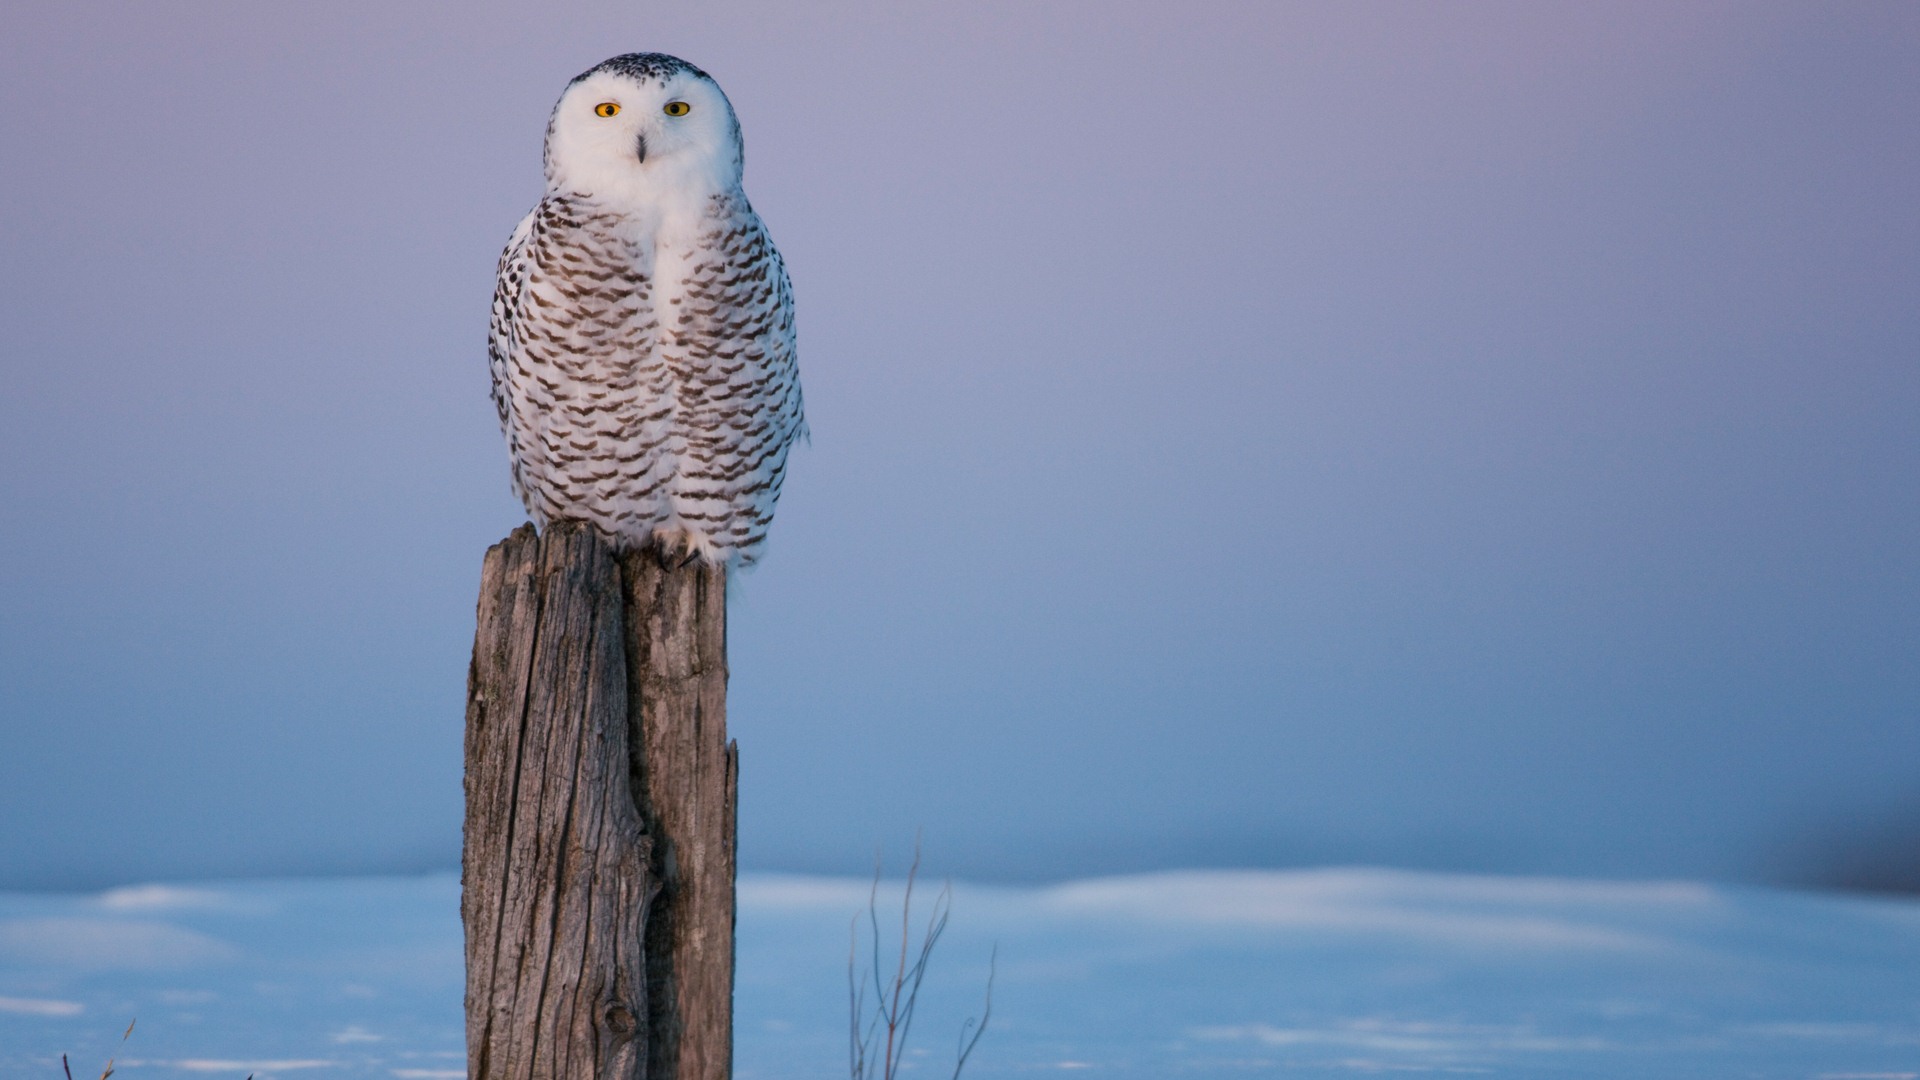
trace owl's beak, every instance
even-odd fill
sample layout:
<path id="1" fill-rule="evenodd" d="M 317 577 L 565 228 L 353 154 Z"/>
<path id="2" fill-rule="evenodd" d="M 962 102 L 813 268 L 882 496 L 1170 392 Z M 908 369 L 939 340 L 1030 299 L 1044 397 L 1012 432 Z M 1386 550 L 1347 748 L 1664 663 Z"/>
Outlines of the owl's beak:
<path id="1" fill-rule="evenodd" d="M 647 142 L 645 134 L 643 133 L 637 137 L 636 150 L 637 157 L 640 162 L 644 163 L 647 157 Z"/>

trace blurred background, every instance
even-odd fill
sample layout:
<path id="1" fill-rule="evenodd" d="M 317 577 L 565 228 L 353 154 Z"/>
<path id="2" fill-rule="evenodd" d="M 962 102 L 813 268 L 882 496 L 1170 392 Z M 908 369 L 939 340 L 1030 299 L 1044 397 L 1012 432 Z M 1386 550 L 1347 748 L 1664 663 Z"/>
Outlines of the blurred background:
<path id="1" fill-rule="evenodd" d="M 521 520 L 487 393 L 485 317 L 499 248 L 538 195 L 544 118 L 570 76 L 620 51 L 667 50 L 707 68 L 729 92 L 747 132 L 747 187 L 794 274 L 813 446 L 797 451 L 768 556 L 733 599 L 731 725 L 741 744 L 744 868 L 859 873 L 924 826 L 931 870 L 979 880 L 1034 881 L 1166 867 L 1366 863 L 1466 870 L 1891 887 L 1920 885 L 1920 4 L 1894 3 L 835 3 L 78 3 L 7 5 L 0 25 L 0 889 L 82 888 L 144 879 L 423 871 L 458 865 L 463 691 L 481 554 Z"/>

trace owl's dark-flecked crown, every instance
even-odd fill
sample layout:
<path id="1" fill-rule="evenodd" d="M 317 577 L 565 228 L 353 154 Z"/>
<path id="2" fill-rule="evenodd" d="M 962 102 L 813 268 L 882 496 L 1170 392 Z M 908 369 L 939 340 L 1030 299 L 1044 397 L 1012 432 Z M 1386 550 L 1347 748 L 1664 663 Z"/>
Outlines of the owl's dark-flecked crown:
<path id="1" fill-rule="evenodd" d="M 639 81 L 663 81 L 675 75 L 686 74 L 711 81 L 711 77 L 697 66 L 673 56 L 661 53 L 630 53 L 614 57 L 603 62 L 574 78 L 571 82 L 575 83 L 602 72 L 610 72 L 624 75 Z"/>

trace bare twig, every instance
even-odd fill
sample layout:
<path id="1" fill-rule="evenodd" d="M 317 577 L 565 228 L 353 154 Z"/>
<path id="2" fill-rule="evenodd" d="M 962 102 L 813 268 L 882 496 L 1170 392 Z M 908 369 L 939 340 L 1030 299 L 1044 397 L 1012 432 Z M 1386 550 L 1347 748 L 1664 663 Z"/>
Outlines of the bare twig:
<path id="1" fill-rule="evenodd" d="M 962 1026 L 955 1068 L 952 1075 L 953 1080 L 958 1079 L 979 1040 L 987 1028 L 992 1012 L 992 992 L 997 970 L 997 944 L 990 955 L 989 973 L 983 1011 L 977 1022 L 972 1017 Z"/>
<path id="2" fill-rule="evenodd" d="M 109 1059 L 99 1079 L 106 1080 L 115 1073 L 114 1062 L 117 1058 L 117 1053 L 114 1057 Z M 61 1060 L 63 1070 L 66 1080 L 74 1080 L 67 1054 L 62 1053 Z M 137 1022 L 136 1018 L 129 1023 L 122 1037 L 122 1046 L 127 1042 Z M 246 1080 L 254 1080 L 254 1075 L 250 1073 Z"/>
<path id="3" fill-rule="evenodd" d="M 916 948 L 914 941 L 913 902 L 921 861 L 920 843 L 916 836 L 913 859 L 907 875 L 902 905 L 899 948 L 890 977 L 883 972 L 877 897 L 883 868 L 877 859 L 866 914 L 870 953 L 870 972 L 859 964 L 860 915 L 856 915 L 851 926 L 848 968 L 849 998 L 849 1059 L 851 1080 L 898 1080 L 922 985 L 934 950 L 947 925 L 952 903 L 951 883 L 945 884 L 935 899 Z M 992 968 L 990 964 L 986 1014 L 963 1025 L 958 1059 L 953 1075 L 956 1080 L 991 1017 Z M 874 994 L 871 1013 L 866 1000 L 869 984 Z"/>
<path id="4" fill-rule="evenodd" d="M 114 1057 L 110 1057 L 105 1067 L 98 1080 L 108 1080 L 115 1072 L 114 1063 L 117 1058 L 117 1052 Z M 122 1046 L 126 1043 L 137 1022 L 137 1017 L 129 1023 L 122 1036 Z M 72 1080 L 71 1070 L 67 1060 L 67 1056 L 63 1053 L 62 1058 L 63 1070 L 66 1074 L 67 1080 Z"/>

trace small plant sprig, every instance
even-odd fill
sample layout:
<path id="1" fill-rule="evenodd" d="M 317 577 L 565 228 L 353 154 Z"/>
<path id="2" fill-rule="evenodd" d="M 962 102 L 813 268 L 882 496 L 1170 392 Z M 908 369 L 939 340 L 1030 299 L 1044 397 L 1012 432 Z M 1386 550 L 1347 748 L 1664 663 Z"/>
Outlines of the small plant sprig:
<path id="1" fill-rule="evenodd" d="M 916 947 L 913 941 L 913 898 L 922 859 L 917 836 L 902 903 L 899 951 L 890 977 L 883 972 L 877 903 L 882 867 L 877 859 L 865 917 L 870 935 L 870 973 L 859 963 L 860 915 L 854 917 L 850 930 L 848 973 L 850 1019 L 849 1042 L 851 1080 L 895 1080 L 903 1059 L 923 980 L 935 946 L 946 929 L 951 907 L 951 882 L 943 885 Z M 991 1019 L 993 982 L 997 971 L 997 946 L 991 956 L 983 1013 L 966 1021 L 961 1028 L 952 1078 L 957 1080 Z M 866 994 L 871 986 L 874 998 L 870 1008 Z"/>
<path id="2" fill-rule="evenodd" d="M 117 1059 L 117 1052 L 114 1056 L 110 1057 L 98 1080 L 108 1080 L 115 1072 L 114 1063 Z M 73 1076 L 67 1056 L 64 1052 L 61 1056 L 61 1061 L 66 1080 L 73 1080 Z M 125 1045 L 137 1023 L 137 1017 L 129 1023 L 122 1037 L 121 1046 Z M 253 1080 L 253 1074 L 249 1073 L 247 1080 Z"/>
<path id="3" fill-rule="evenodd" d="M 114 1063 L 117 1059 L 118 1053 L 110 1057 L 98 1080 L 108 1080 L 114 1073 Z M 62 1066 L 66 1076 L 66 1080 L 74 1080 L 67 1056 L 64 1052 L 61 1056 Z M 134 1018 L 123 1033 L 121 1044 L 123 1048 L 138 1020 Z"/>

